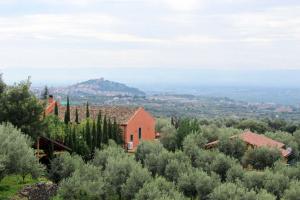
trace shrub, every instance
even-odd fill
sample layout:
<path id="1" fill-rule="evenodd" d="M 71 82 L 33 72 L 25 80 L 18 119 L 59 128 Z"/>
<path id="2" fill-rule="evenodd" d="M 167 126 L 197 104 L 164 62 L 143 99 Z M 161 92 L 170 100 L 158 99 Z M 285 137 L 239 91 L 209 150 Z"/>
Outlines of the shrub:
<path id="1" fill-rule="evenodd" d="M 227 155 L 235 158 L 240 160 L 243 156 L 247 148 L 246 144 L 238 137 L 230 138 L 226 137 L 222 137 L 219 141 L 218 148 L 220 152 L 222 152 Z"/>
<path id="2" fill-rule="evenodd" d="M 254 168 L 255 169 L 260 169 L 258 170 L 264 169 L 267 167 L 272 167 L 277 160 L 281 159 L 281 153 L 278 149 L 274 148 L 262 147 L 258 147 L 260 148 L 256 148 L 250 149 L 247 151 L 242 159 L 243 165 L 246 167 L 250 166 Z"/>
<path id="3" fill-rule="evenodd" d="M 285 200 L 295 200 L 299 199 L 300 195 L 300 182 L 298 181 L 293 181 L 292 183 L 291 181 L 290 187 L 286 190 L 285 190 L 283 198 Z"/>
<path id="4" fill-rule="evenodd" d="M 252 189 L 256 191 L 257 191 L 261 190 L 264 186 L 264 182 L 266 175 L 263 171 L 246 171 L 244 175 L 243 183 L 246 188 Z"/>
<path id="5" fill-rule="evenodd" d="M 236 160 L 233 159 L 223 154 L 219 153 L 215 158 L 211 164 L 211 168 L 210 166 L 211 171 L 215 172 L 216 173 L 220 176 L 222 181 L 224 181 L 226 180 L 226 176 L 229 169 L 236 164 L 237 164 Z"/>
<path id="6" fill-rule="evenodd" d="M 72 174 L 72 176 L 64 180 L 60 183 L 60 187 L 58 193 L 58 194 L 62 199 L 75 200 L 81 199 L 94 200 L 99 200 L 106 199 L 105 197 L 106 193 L 105 186 L 105 182 L 100 168 L 97 167 L 89 164 L 85 164 L 80 167 Z"/>
<path id="7" fill-rule="evenodd" d="M 227 200 L 231 199 L 246 200 L 255 200 L 257 199 L 256 194 L 254 191 L 249 191 L 245 188 L 237 185 L 233 183 L 224 183 L 214 189 L 210 196 L 209 196 L 211 200 Z"/>
<path id="8" fill-rule="evenodd" d="M 22 176 L 24 181 L 27 174 L 30 174 L 34 179 L 41 175 L 43 171 L 43 167 L 39 163 L 34 154 L 34 150 L 31 147 L 31 141 L 28 136 L 21 133 L 21 131 L 15 128 L 10 124 L 2 124 L 0 127 L 0 177 L 2 178 L 8 174 L 18 174 Z"/>
<path id="9" fill-rule="evenodd" d="M 144 141 L 140 143 L 136 151 L 135 155 L 135 159 L 140 162 L 144 165 L 145 159 L 146 159 L 148 155 L 152 153 L 157 155 L 158 154 L 164 149 L 162 145 L 160 143 L 147 141 Z"/>
<path id="10" fill-rule="evenodd" d="M 127 156 L 124 151 L 124 149 L 117 145 L 114 141 L 110 140 L 109 143 L 109 145 L 105 146 L 104 149 L 100 150 L 98 148 L 95 152 L 94 159 L 90 162 L 94 165 L 101 168 L 105 169 L 109 157 L 120 158 Z"/>
<path id="11" fill-rule="evenodd" d="M 138 200 L 161 200 L 165 199 L 180 200 L 184 200 L 186 199 L 180 192 L 176 190 L 175 186 L 170 182 L 166 181 L 163 177 L 157 177 L 151 181 L 146 183 L 143 187 L 136 195 L 135 199 Z"/>
<path id="12" fill-rule="evenodd" d="M 287 189 L 289 186 L 289 178 L 281 174 L 276 173 L 272 173 L 274 172 L 268 170 L 268 171 L 264 172 L 266 173 L 265 178 L 263 183 L 264 185 L 263 187 L 270 193 L 274 194 L 278 199 L 282 196 L 286 188 Z"/>
<path id="13" fill-rule="evenodd" d="M 130 200 L 134 198 L 135 194 L 137 194 L 140 189 L 142 188 L 145 183 L 150 181 L 151 179 L 151 175 L 148 170 L 139 165 L 134 165 L 126 181 L 122 186 L 121 194 L 123 199 Z"/>
<path id="14" fill-rule="evenodd" d="M 200 199 L 207 199 L 208 195 L 212 192 L 214 188 L 218 186 L 220 181 L 219 180 L 216 176 L 210 176 L 206 173 L 201 170 L 197 169 L 194 169 L 190 168 L 190 169 L 180 175 L 178 179 L 178 188 L 188 197 Z"/>
<path id="15" fill-rule="evenodd" d="M 76 155 L 72 156 L 68 153 L 63 153 L 52 160 L 50 165 L 49 178 L 56 183 L 60 182 L 62 180 L 71 176 L 74 171 L 84 164 L 84 163 L 81 157 Z"/>

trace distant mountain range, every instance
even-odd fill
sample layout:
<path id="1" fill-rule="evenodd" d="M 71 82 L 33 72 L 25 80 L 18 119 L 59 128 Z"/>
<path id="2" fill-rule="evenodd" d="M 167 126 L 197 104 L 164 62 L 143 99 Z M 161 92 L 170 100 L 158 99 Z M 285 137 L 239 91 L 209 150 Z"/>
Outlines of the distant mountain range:
<path id="1" fill-rule="evenodd" d="M 62 96 L 62 97 L 67 95 L 73 97 L 78 97 L 99 96 L 113 97 L 118 96 L 145 96 L 144 92 L 136 88 L 130 87 L 124 84 L 107 80 L 103 79 L 105 78 L 102 78 L 98 79 L 94 79 L 82 82 L 66 87 L 56 87 L 50 88 L 50 93 L 56 96 Z"/>

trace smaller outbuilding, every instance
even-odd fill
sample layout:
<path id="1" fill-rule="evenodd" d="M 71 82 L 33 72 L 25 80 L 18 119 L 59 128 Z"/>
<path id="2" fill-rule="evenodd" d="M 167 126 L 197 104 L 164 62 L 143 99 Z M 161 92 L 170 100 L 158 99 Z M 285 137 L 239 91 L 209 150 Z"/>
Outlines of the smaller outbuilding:
<path id="1" fill-rule="evenodd" d="M 292 151 L 292 150 L 288 148 L 286 150 L 285 144 L 282 143 L 274 140 L 265 136 L 265 135 L 254 133 L 250 131 L 246 131 L 241 134 L 230 137 L 232 138 L 239 137 L 240 139 L 246 143 L 249 148 L 265 147 L 276 148 L 280 150 L 282 157 L 286 159 L 291 155 Z M 206 150 L 207 149 L 210 149 L 215 147 L 218 145 L 219 141 L 219 140 L 212 142 L 205 145 Z"/>

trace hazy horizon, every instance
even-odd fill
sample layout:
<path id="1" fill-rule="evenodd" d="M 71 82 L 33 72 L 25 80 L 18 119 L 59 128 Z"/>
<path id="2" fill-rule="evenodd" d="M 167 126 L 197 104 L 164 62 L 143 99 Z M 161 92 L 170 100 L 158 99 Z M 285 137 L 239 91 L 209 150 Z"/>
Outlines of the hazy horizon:
<path id="1" fill-rule="evenodd" d="M 91 79 L 103 77 L 108 80 L 119 82 L 147 91 L 167 91 L 183 93 L 192 93 L 203 87 L 216 87 L 221 95 L 225 87 L 237 88 L 251 88 L 258 89 L 263 88 L 282 89 L 300 88 L 300 58 L 299 54 L 300 40 L 300 0 L 294 0 L 144 0 L 29 0 L 25 2 L 20 0 L 0 0 L 0 70 L 4 75 L 4 80 L 10 84 L 26 79 L 29 75 L 34 86 L 64 86 Z M 258 93 L 267 96 L 268 92 Z M 288 100 L 290 96 L 282 96 Z"/>
<path id="2" fill-rule="evenodd" d="M 172 89 L 180 86 L 183 88 L 195 88 L 203 86 L 218 86 L 241 87 L 275 88 L 300 88 L 300 70 L 221 70 L 199 69 L 194 69 L 190 68 L 186 69 L 166 68 L 161 69 L 157 68 L 101 68 L 87 68 L 74 70 L 64 69 L 38 69 L 26 68 L 24 69 L 0 69 L 0 73 L 3 73 L 3 79 L 10 84 L 23 80 L 26 80 L 30 75 L 33 86 L 40 87 L 45 85 L 52 86 L 65 86 L 92 79 L 103 78 L 107 80 L 124 83 L 148 91 L 158 91 Z M 160 86 L 160 88 L 155 87 Z"/>

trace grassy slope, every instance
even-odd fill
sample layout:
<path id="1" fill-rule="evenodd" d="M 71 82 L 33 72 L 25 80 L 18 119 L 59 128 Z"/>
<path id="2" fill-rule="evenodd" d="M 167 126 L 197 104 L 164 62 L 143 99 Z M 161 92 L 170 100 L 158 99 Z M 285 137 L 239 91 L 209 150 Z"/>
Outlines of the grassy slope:
<path id="1" fill-rule="evenodd" d="M 38 182 L 45 181 L 47 180 L 43 179 L 33 180 L 31 177 L 27 176 L 25 180 L 25 183 L 22 182 L 22 178 L 20 176 L 12 175 L 4 178 L 0 183 L 0 200 L 8 200 L 15 196 L 19 190 L 20 191 L 25 185 L 30 185 Z"/>

